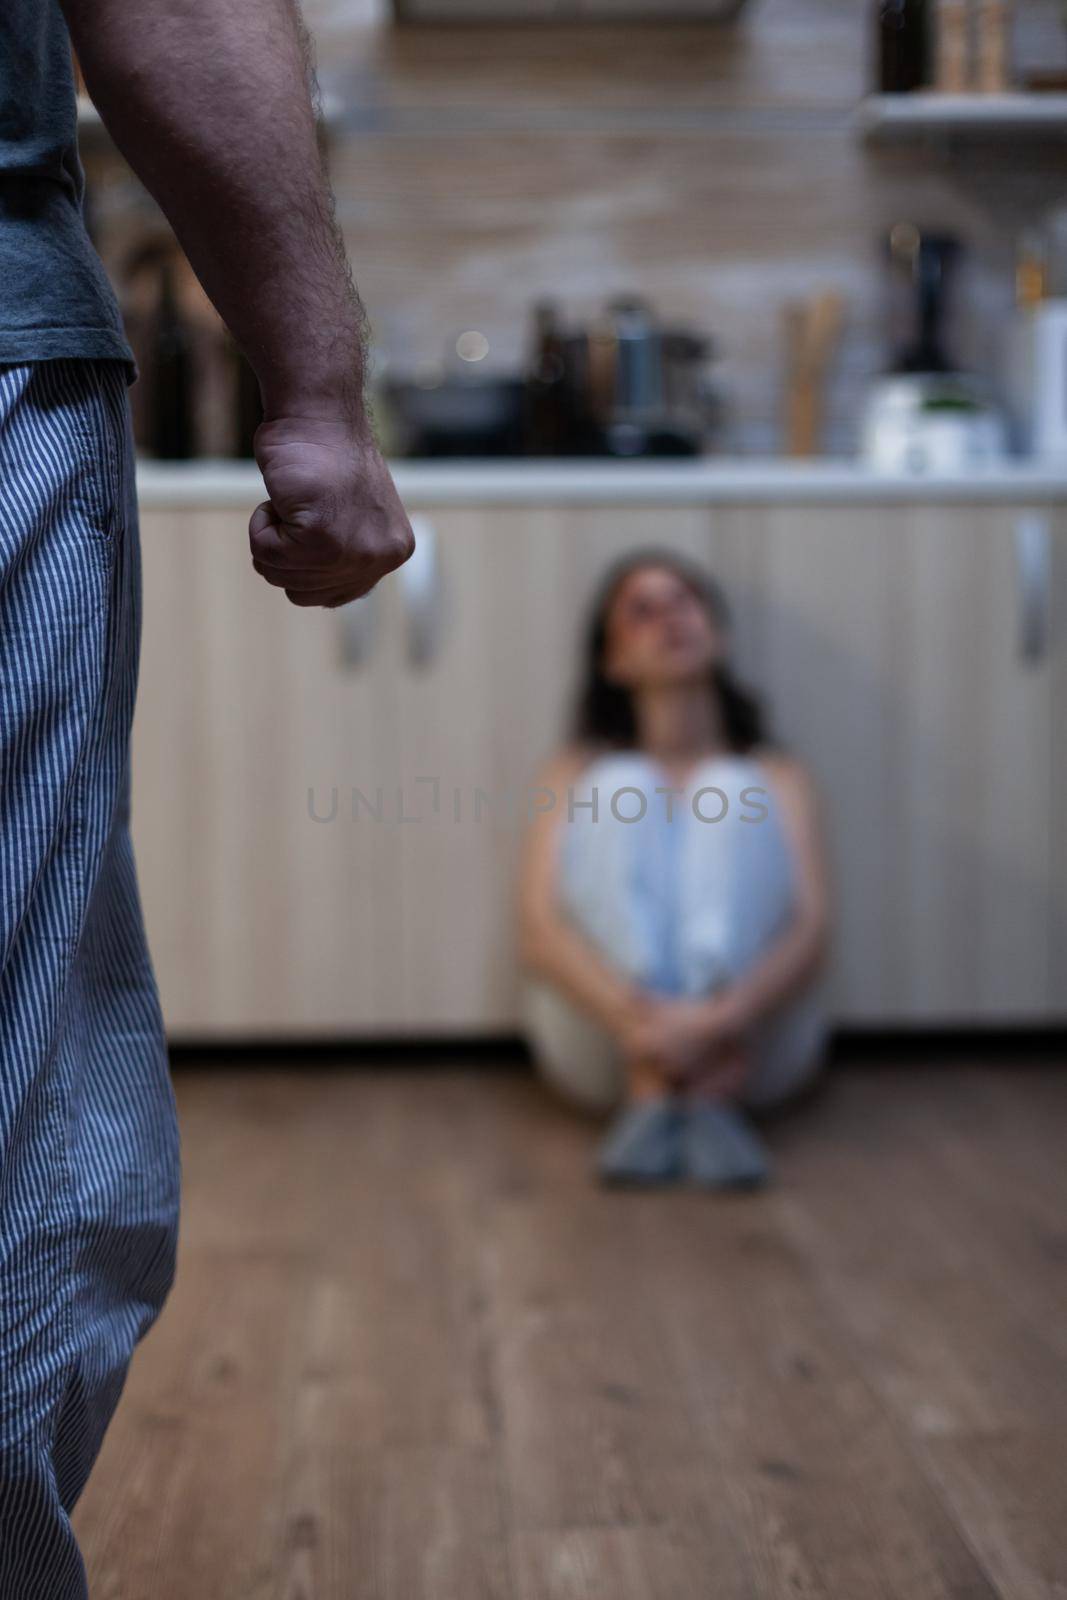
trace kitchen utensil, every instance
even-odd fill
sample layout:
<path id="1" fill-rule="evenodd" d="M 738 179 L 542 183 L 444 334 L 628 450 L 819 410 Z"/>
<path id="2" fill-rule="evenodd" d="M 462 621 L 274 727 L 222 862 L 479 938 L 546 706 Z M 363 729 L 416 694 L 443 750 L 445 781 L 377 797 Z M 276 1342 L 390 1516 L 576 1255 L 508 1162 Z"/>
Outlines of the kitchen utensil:
<path id="1" fill-rule="evenodd" d="M 786 427 L 786 450 L 791 457 L 811 457 L 819 452 L 823 424 L 826 380 L 833 355 L 838 345 L 844 320 L 845 306 L 843 297 L 835 291 L 824 291 L 806 302 L 790 302 L 784 313 L 787 354 Z"/>

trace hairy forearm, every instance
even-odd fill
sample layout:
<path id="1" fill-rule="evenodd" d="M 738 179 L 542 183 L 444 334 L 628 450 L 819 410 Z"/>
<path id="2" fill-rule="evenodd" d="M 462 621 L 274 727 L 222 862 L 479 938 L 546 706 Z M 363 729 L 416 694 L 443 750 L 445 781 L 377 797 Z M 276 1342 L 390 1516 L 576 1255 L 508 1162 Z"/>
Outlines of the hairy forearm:
<path id="1" fill-rule="evenodd" d="M 364 322 L 333 216 L 332 200 L 318 150 L 306 38 L 295 5 L 283 0 L 61 0 L 91 96 L 119 148 L 164 211 L 201 282 L 259 377 L 267 416 L 347 416 L 362 425 Z"/>

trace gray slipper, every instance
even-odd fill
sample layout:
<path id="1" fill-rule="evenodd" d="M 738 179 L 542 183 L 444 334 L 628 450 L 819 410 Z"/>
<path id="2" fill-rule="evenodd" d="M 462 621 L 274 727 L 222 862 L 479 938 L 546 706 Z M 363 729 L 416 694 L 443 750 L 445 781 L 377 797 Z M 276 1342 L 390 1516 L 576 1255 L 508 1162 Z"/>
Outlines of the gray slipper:
<path id="1" fill-rule="evenodd" d="M 770 1162 L 766 1149 L 752 1126 L 740 1111 L 726 1103 L 704 1100 L 693 1103 L 686 1111 L 682 1136 L 682 1161 L 686 1176 L 698 1186 L 718 1189 L 762 1187 L 770 1179 Z"/>
<path id="2" fill-rule="evenodd" d="M 634 1102 L 620 1114 L 604 1138 L 597 1155 L 597 1170 L 602 1182 L 613 1185 L 652 1186 L 674 1182 L 681 1174 L 681 1143 L 683 1116 L 681 1108 L 673 1098 Z"/>

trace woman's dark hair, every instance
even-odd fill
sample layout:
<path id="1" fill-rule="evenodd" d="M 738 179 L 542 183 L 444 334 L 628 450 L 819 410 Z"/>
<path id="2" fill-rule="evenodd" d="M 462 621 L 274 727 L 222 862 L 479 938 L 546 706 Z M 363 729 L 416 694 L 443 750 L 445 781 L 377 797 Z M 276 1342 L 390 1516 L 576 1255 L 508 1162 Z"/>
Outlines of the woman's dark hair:
<path id="1" fill-rule="evenodd" d="M 586 633 L 584 674 L 576 702 L 572 733 L 577 742 L 631 748 L 636 744 L 637 730 L 631 691 L 608 681 L 603 668 L 609 612 L 622 583 L 635 571 L 649 567 L 663 568 L 676 574 L 701 601 L 718 627 L 728 631 L 731 619 L 726 597 L 716 581 L 695 562 L 671 550 L 649 549 L 624 557 L 608 570 L 591 607 Z M 765 714 L 758 696 L 737 680 L 728 662 L 715 665 L 709 677 L 709 686 L 719 699 L 727 741 L 736 752 L 743 753 L 766 741 Z"/>

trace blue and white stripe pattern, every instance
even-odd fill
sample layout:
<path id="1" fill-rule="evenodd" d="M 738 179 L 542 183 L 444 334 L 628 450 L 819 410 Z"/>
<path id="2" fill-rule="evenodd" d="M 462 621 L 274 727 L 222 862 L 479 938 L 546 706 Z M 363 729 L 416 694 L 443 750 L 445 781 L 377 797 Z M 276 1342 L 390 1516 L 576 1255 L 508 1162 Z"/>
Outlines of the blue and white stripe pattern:
<path id="1" fill-rule="evenodd" d="M 64 360 L 0 367 L 0 1600 L 86 1600 L 86 1570 L 69 1522 L 124 1384 L 132 1349 L 156 1318 L 174 1278 L 180 1195 L 180 1142 L 158 998 L 146 945 L 129 832 L 129 740 L 140 648 L 141 572 L 125 367 L 118 361 Z"/>

